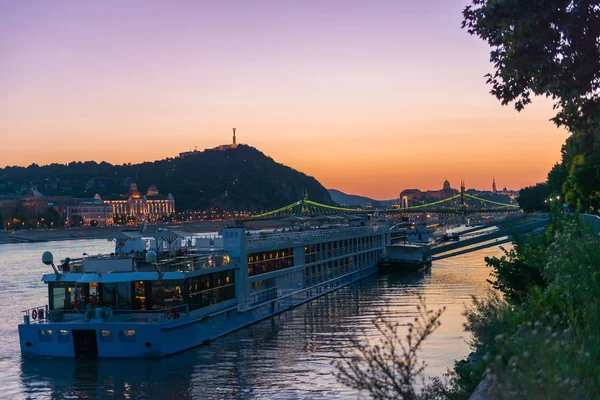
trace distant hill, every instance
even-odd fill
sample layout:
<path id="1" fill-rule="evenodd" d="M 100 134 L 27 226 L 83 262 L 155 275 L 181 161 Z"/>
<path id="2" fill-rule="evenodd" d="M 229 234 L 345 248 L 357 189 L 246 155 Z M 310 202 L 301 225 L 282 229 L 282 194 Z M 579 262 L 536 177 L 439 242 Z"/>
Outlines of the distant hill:
<path id="1" fill-rule="evenodd" d="M 100 196 L 126 194 L 130 183 L 135 182 L 143 195 L 151 184 L 155 184 L 161 194 L 173 194 L 177 210 L 190 210 L 217 207 L 226 210 L 246 210 L 255 211 L 275 209 L 301 199 L 303 191 L 308 191 L 308 199 L 325 204 L 333 204 L 329 193 L 316 179 L 277 162 L 256 149 L 245 145 L 240 145 L 236 148 L 223 151 L 208 150 L 182 159 L 174 158 L 138 164 L 113 165 L 105 162 L 97 163 L 92 161 L 40 166 L 33 164 L 28 167 L 12 167 L 0 168 L 0 194 L 21 194 L 31 185 L 35 185 L 45 195 L 71 195 L 77 197 L 93 197 L 97 192 Z"/>
<path id="2" fill-rule="evenodd" d="M 359 206 L 364 207 L 371 204 L 375 203 L 384 206 L 391 206 L 394 200 L 377 200 L 367 197 L 355 195 L 347 194 L 338 190 L 334 189 L 328 189 L 329 194 L 330 194 L 333 201 L 339 204 L 349 206 Z"/>

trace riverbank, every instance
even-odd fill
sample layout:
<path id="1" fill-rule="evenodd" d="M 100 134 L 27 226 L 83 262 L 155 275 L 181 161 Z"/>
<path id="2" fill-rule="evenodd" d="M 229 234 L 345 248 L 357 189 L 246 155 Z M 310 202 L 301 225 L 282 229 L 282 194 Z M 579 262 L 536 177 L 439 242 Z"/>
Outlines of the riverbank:
<path id="1" fill-rule="evenodd" d="M 43 229 L 12 231 L 0 231 L 0 244 L 19 243 L 28 243 L 69 240 L 102 239 L 111 239 L 117 233 L 124 230 L 139 230 L 141 226 L 128 226 L 91 227 L 79 228 L 49 229 Z M 154 232 L 158 228 L 170 228 L 191 233 L 202 233 L 219 232 L 227 225 L 231 225 L 233 221 L 203 221 L 187 222 L 179 224 L 164 224 L 148 225 L 146 232 Z M 265 229 L 285 227 L 290 226 L 290 223 L 278 221 L 245 221 L 244 224 L 247 229 Z"/>
<path id="2" fill-rule="evenodd" d="M 467 319 L 466 330 L 471 333 L 472 352 L 468 361 L 457 362 L 451 377 L 451 385 L 445 397 L 452 399 L 467 399 L 483 379 L 486 383 L 486 398 L 502 399 L 539 398 L 549 399 L 570 398 L 595 399 L 600 389 L 600 366 L 597 362 L 600 357 L 600 242 L 598 235 L 600 222 L 597 216 L 553 214 L 546 232 L 523 243 L 519 243 L 502 257 L 485 258 L 492 271 L 492 286 L 500 293 L 477 298 L 465 313 Z"/>

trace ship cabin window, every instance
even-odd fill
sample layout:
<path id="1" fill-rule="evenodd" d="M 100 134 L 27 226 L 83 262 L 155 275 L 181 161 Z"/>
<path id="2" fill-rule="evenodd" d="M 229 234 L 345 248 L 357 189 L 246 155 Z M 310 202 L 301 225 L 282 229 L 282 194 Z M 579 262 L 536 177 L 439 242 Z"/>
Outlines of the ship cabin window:
<path id="1" fill-rule="evenodd" d="M 89 298 L 89 302 L 92 307 L 96 307 L 99 303 L 99 284 L 94 282 L 89 284 L 88 294 Z"/>
<path id="2" fill-rule="evenodd" d="M 185 282 L 189 299 L 189 305 L 190 311 L 194 310 L 224 301 L 235 298 L 235 272 L 232 270 L 203 275 L 187 279 Z"/>
<path id="3" fill-rule="evenodd" d="M 100 340 L 102 342 L 112 342 L 113 340 L 113 338 L 112 331 L 108 330 L 103 330 L 101 331 Z"/>
<path id="4" fill-rule="evenodd" d="M 100 295 L 101 304 L 100 305 L 113 307 L 113 309 L 124 310 L 132 310 L 132 287 L 131 282 L 119 282 L 117 283 L 103 283 L 101 286 L 101 297 Z"/>
<path id="5" fill-rule="evenodd" d="M 88 293 L 88 284 L 79 284 L 75 282 L 49 282 L 49 308 L 52 310 L 84 310 L 87 301 Z"/>
<path id="6" fill-rule="evenodd" d="M 150 286 L 148 303 L 149 303 L 151 309 L 163 309 L 172 307 L 183 304 L 182 288 L 183 284 L 183 280 L 159 280 L 155 281 L 150 281 Z"/>
<path id="7" fill-rule="evenodd" d="M 147 281 L 136 281 L 133 283 L 134 287 L 134 310 L 147 310 L 147 299 L 146 295 L 147 287 Z"/>
<path id="8" fill-rule="evenodd" d="M 38 337 L 40 342 L 51 342 L 52 340 L 52 330 L 48 329 L 43 329 L 38 332 Z"/>
<path id="9" fill-rule="evenodd" d="M 70 340 L 70 331 L 68 330 L 59 330 L 58 333 L 58 341 L 61 342 L 69 342 Z"/>
<path id="10" fill-rule="evenodd" d="M 135 342 L 136 340 L 136 331 L 134 330 L 121 330 L 123 331 L 119 331 L 119 338 L 120 342 Z"/>
<path id="11" fill-rule="evenodd" d="M 248 255 L 248 275 L 252 276 L 288 268 L 293 266 L 293 249 L 289 248 L 285 249 L 282 249 L 256 253 L 252 253 Z"/>

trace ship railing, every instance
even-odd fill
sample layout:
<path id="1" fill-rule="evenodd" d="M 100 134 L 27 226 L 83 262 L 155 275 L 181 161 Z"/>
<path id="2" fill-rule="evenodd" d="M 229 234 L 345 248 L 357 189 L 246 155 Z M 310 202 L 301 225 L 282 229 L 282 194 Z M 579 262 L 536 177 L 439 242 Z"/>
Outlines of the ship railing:
<path id="1" fill-rule="evenodd" d="M 311 274 L 306 277 L 306 287 L 311 286 L 346 275 L 350 273 L 358 271 L 360 268 L 358 264 L 348 265 L 347 267 L 343 267 L 337 268 L 331 271 L 321 272 L 317 274 Z"/>
<path id="2" fill-rule="evenodd" d="M 276 298 L 282 296 L 282 291 L 277 287 L 274 287 L 266 289 L 260 291 L 251 293 L 246 300 L 239 303 L 239 309 L 243 310 L 260 304 Z"/>
<path id="3" fill-rule="evenodd" d="M 220 252 L 209 255 L 195 255 L 179 256 L 171 258 L 164 258 L 159 260 L 156 265 L 162 272 L 188 272 L 203 269 L 207 269 L 227 265 L 230 263 L 230 256 L 224 252 Z M 141 271 L 154 270 L 154 265 L 146 263 L 144 259 L 143 261 L 138 261 L 136 270 Z"/>
<path id="4" fill-rule="evenodd" d="M 374 247 L 362 248 L 353 249 L 348 251 L 334 250 L 305 254 L 305 264 L 309 264 L 321 262 L 326 262 L 336 258 L 350 256 L 350 257 L 355 256 L 359 253 L 362 253 L 368 251 L 373 251 L 380 250 L 382 246 L 378 246 Z"/>
<path id="5" fill-rule="evenodd" d="M 171 307 L 154 310 L 133 310 L 129 309 L 121 310 L 115 309 L 111 307 L 102 307 L 90 308 L 84 311 L 72 310 L 51 310 L 46 313 L 46 322 L 83 323 L 105 322 L 108 323 L 162 323 L 189 317 L 189 304 L 181 304 Z"/>
<path id="6" fill-rule="evenodd" d="M 207 253 L 190 253 L 179 255 L 163 255 L 158 259 L 157 266 L 164 272 L 186 272 L 226 265 L 230 264 L 230 257 L 228 252 L 222 251 Z M 155 270 L 154 265 L 145 262 L 146 258 L 142 253 L 129 253 L 131 254 L 115 255 L 100 254 L 81 258 L 73 259 L 67 264 L 62 260 L 58 268 L 64 272 L 64 267 L 68 264 L 69 272 L 85 272 L 85 260 L 94 260 L 105 261 L 107 267 L 110 267 L 110 262 L 116 260 L 132 259 L 132 267 L 134 271 L 151 271 Z"/>
<path id="7" fill-rule="evenodd" d="M 28 324 L 32 322 L 39 323 L 45 323 L 48 318 L 48 305 L 40 306 L 20 311 L 25 314 L 23 315 L 24 323 Z"/>
<path id="8" fill-rule="evenodd" d="M 325 241 L 334 239 L 354 236 L 358 233 L 365 232 L 378 232 L 384 228 L 381 226 L 374 226 L 372 227 L 363 227 L 339 229 L 329 229 L 312 231 L 300 232 L 280 233 L 266 234 L 262 233 L 256 236 L 250 236 L 246 237 L 246 248 L 270 247 L 274 246 L 300 244 L 305 242 L 318 241 Z"/>
<path id="9" fill-rule="evenodd" d="M 304 302 L 308 298 L 335 289 L 352 282 L 353 278 L 352 274 L 360 268 L 356 267 L 348 271 L 341 274 L 342 275 L 332 276 L 327 274 L 323 274 L 324 278 L 322 281 L 313 283 L 312 285 L 294 289 L 290 288 L 285 290 L 278 290 L 278 297 L 270 300 L 269 301 L 273 303 L 273 309 L 276 310 L 286 308 Z M 245 309 L 240 306 L 240 311 L 245 311 L 248 309 Z M 256 307 L 261 307 L 260 303 L 253 305 Z M 247 308 L 253 308 L 251 306 Z"/>

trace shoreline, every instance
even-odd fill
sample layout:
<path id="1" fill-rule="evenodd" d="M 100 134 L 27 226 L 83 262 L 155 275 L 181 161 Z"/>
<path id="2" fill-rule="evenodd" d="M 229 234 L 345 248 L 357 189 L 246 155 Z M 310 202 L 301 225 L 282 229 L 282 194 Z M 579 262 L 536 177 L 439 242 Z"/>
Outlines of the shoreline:
<path id="1" fill-rule="evenodd" d="M 30 243 L 56 241 L 73 240 L 100 239 L 111 239 L 114 234 L 126 230 L 139 230 L 141 226 L 122 225 L 124 226 L 72 228 L 23 230 L 19 231 L 0 231 L 0 244 Z M 147 226 L 146 233 L 155 232 L 157 228 L 172 228 L 186 232 L 193 233 L 198 233 L 219 232 L 227 225 L 231 225 L 233 221 L 228 220 L 226 221 L 204 221 L 186 222 L 179 224 L 159 224 Z M 256 229 L 275 228 L 285 226 L 292 226 L 288 223 L 277 221 L 242 221 L 245 227 L 251 229 Z"/>

